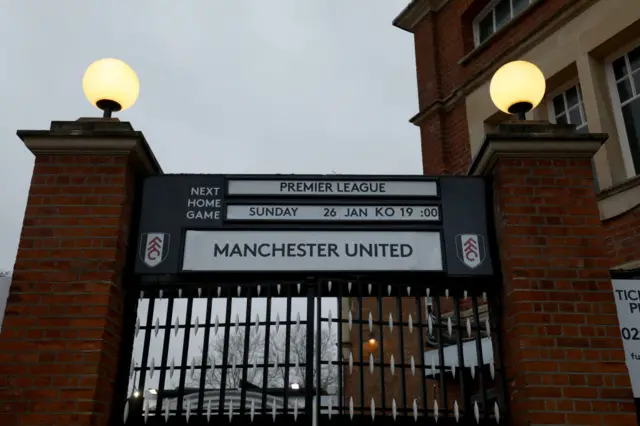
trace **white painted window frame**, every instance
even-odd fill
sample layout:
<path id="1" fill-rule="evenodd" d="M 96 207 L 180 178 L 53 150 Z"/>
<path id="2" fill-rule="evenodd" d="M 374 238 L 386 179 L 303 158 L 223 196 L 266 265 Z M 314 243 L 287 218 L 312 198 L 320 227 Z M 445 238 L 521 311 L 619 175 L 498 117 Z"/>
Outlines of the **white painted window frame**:
<path id="1" fill-rule="evenodd" d="M 626 174 L 629 179 L 637 175 L 633 162 L 633 158 L 631 153 L 631 149 L 622 114 L 622 107 L 616 84 L 613 68 L 613 62 L 620 57 L 626 55 L 632 50 L 640 45 L 640 39 L 637 39 L 617 51 L 606 57 L 605 62 L 605 68 L 612 109 L 616 126 Z M 631 99 L 634 100 L 640 97 L 640 88 L 634 88 L 637 93 L 636 97 Z M 633 79 L 630 80 L 633 89 L 634 85 Z M 627 66 L 629 66 L 627 58 Z"/>
<path id="2" fill-rule="evenodd" d="M 501 0 L 491 0 L 489 4 L 474 18 L 472 22 L 474 38 L 474 42 L 475 48 L 486 42 L 490 40 L 496 32 L 496 20 L 494 10 L 500 1 Z M 494 31 L 492 35 L 487 39 L 481 42 L 480 39 L 480 23 L 489 13 L 493 14 L 493 25 Z M 521 14 L 528 9 L 531 5 L 537 1 L 543 1 L 541 0 L 528 0 L 530 4 L 517 15 L 513 16 L 513 0 L 509 0 L 510 2 L 511 18 L 505 25 L 517 18 Z"/>
<path id="3" fill-rule="evenodd" d="M 548 94 L 546 102 L 549 120 L 549 121 L 556 124 L 556 116 L 555 107 L 553 103 L 553 99 L 557 96 L 562 94 L 564 98 L 566 108 L 566 98 L 565 94 L 571 87 L 578 86 L 580 90 L 578 91 L 579 101 L 581 105 L 580 111 L 582 120 L 584 121 L 586 127 L 588 128 L 588 119 L 586 116 L 584 101 L 581 90 L 580 83 L 578 78 L 575 78 L 568 81 L 567 82 Z"/>

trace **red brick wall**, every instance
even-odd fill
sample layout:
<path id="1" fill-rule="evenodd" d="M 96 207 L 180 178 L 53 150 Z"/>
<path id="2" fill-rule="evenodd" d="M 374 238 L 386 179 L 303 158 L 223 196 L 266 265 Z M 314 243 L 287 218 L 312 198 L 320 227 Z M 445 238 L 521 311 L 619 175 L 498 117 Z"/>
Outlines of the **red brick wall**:
<path id="1" fill-rule="evenodd" d="M 603 222 L 606 237 L 605 241 L 611 258 L 611 266 L 615 266 L 634 261 L 640 260 L 640 205 L 633 209 L 619 216 Z"/>
<path id="2" fill-rule="evenodd" d="M 503 322 L 507 380 L 515 425 L 542 424 L 584 424 L 633 425 L 637 423 L 608 270 L 609 262 L 592 181 L 591 160 L 586 159 L 501 159 L 494 172 L 496 219 L 504 282 L 504 313 Z"/>
<path id="3" fill-rule="evenodd" d="M 529 37 L 561 10 L 572 6 L 585 0 L 548 0 L 540 1 L 525 12 L 509 27 L 495 36 L 467 62 L 461 65 L 459 61 L 474 49 L 472 26 L 473 18 L 487 5 L 487 0 L 450 0 L 437 12 L 428 14 L 415 30 L 414 34 L 419 102 L 419 110 L 425 114 L 420 125 L 423 149 L 423 166 L 425 174 L 466 174 L 470 162 L 469 149 L 469 140 L 464 99 L 464 93 L 457 93 L 460 88 L 488 66 L 501 54 Z M 456 102 L 450 102 L 454 95 L 462 95 Z M 447 109 L 437 107 L 449 101 Z"/>
<path id="4" fill-rule="evenodd" d="M 3 328 L 0 339 L 0 422 L 3 426 L 22 425 L 105 425 L 109 416 L 120 341 L 123 305 L 121 276 L 131 217 L 132 175 L 125 156 L 91 155 L 48 155 L 36 157 L 34 170 Z"/>

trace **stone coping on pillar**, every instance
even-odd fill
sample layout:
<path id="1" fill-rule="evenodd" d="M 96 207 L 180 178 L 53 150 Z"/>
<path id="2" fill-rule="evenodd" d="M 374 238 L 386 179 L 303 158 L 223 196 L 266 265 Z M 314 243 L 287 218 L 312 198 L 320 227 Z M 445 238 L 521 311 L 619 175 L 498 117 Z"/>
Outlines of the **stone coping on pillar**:
<path id="1" fill-rule="evenodd" d="M 480 149 L 471 164 L 468 174 L 477 176 L 490 174 L 500 158 L 591 158 L 608 138 L 608 134 L 598 133 L 577 133 L 574 125 L 558 125 L 542 121 L 518 121 L 500 125 L 496 133 L 487 134 Z"/>
<path id="2" fill-rule="evenodd" d="M 18 130 L 17 135 L 34 155 L 60 154 L 81 155 L 127 155 L 132 154 L 140 172 L 149 175 L 155 175 L 164 173 L 142 132 L 135 130 L 129 122 L 122 122 L 115 118 L 81 118 L 75 121 L 52 121 L 49 130 Z"/>

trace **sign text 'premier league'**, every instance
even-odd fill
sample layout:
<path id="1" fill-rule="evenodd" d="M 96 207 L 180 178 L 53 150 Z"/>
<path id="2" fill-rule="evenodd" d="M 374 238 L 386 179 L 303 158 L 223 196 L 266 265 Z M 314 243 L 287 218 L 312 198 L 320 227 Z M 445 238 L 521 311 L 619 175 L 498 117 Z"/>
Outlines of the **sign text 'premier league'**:
<path id="1" fill-rule="evenodd" d="M 288 221 L 400 221 L 440 221 L 440 211 L 438 206 L 413 205 L 409 206 L 335 206 L 313 205 L 227 205 L 226 220 L 240 220 L 251 221 L 255 220 Z"/>

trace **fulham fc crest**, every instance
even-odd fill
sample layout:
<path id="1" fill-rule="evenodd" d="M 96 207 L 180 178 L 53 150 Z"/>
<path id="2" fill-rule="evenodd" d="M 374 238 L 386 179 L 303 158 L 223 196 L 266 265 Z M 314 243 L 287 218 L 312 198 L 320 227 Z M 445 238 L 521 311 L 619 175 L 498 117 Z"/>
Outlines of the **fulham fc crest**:
<path id="1" fill-rule="evenodd" d="M 146 266 L 152 268 L 163 262 L 166 258 L 169 252 L 170 234 L 166 233 L 144 233 L 141 237 L 139 252 L 140 257 Z"/>
<path id="2" fill-rule="evenodd" d="M 457 256 L 461 262 L 465 264 L 468 268 L 474 269 L 481 265 L 485 259 L 486 253 L 483 235 L 473 234 L 460 234 L 456 236 L 456 248 Z"/>

